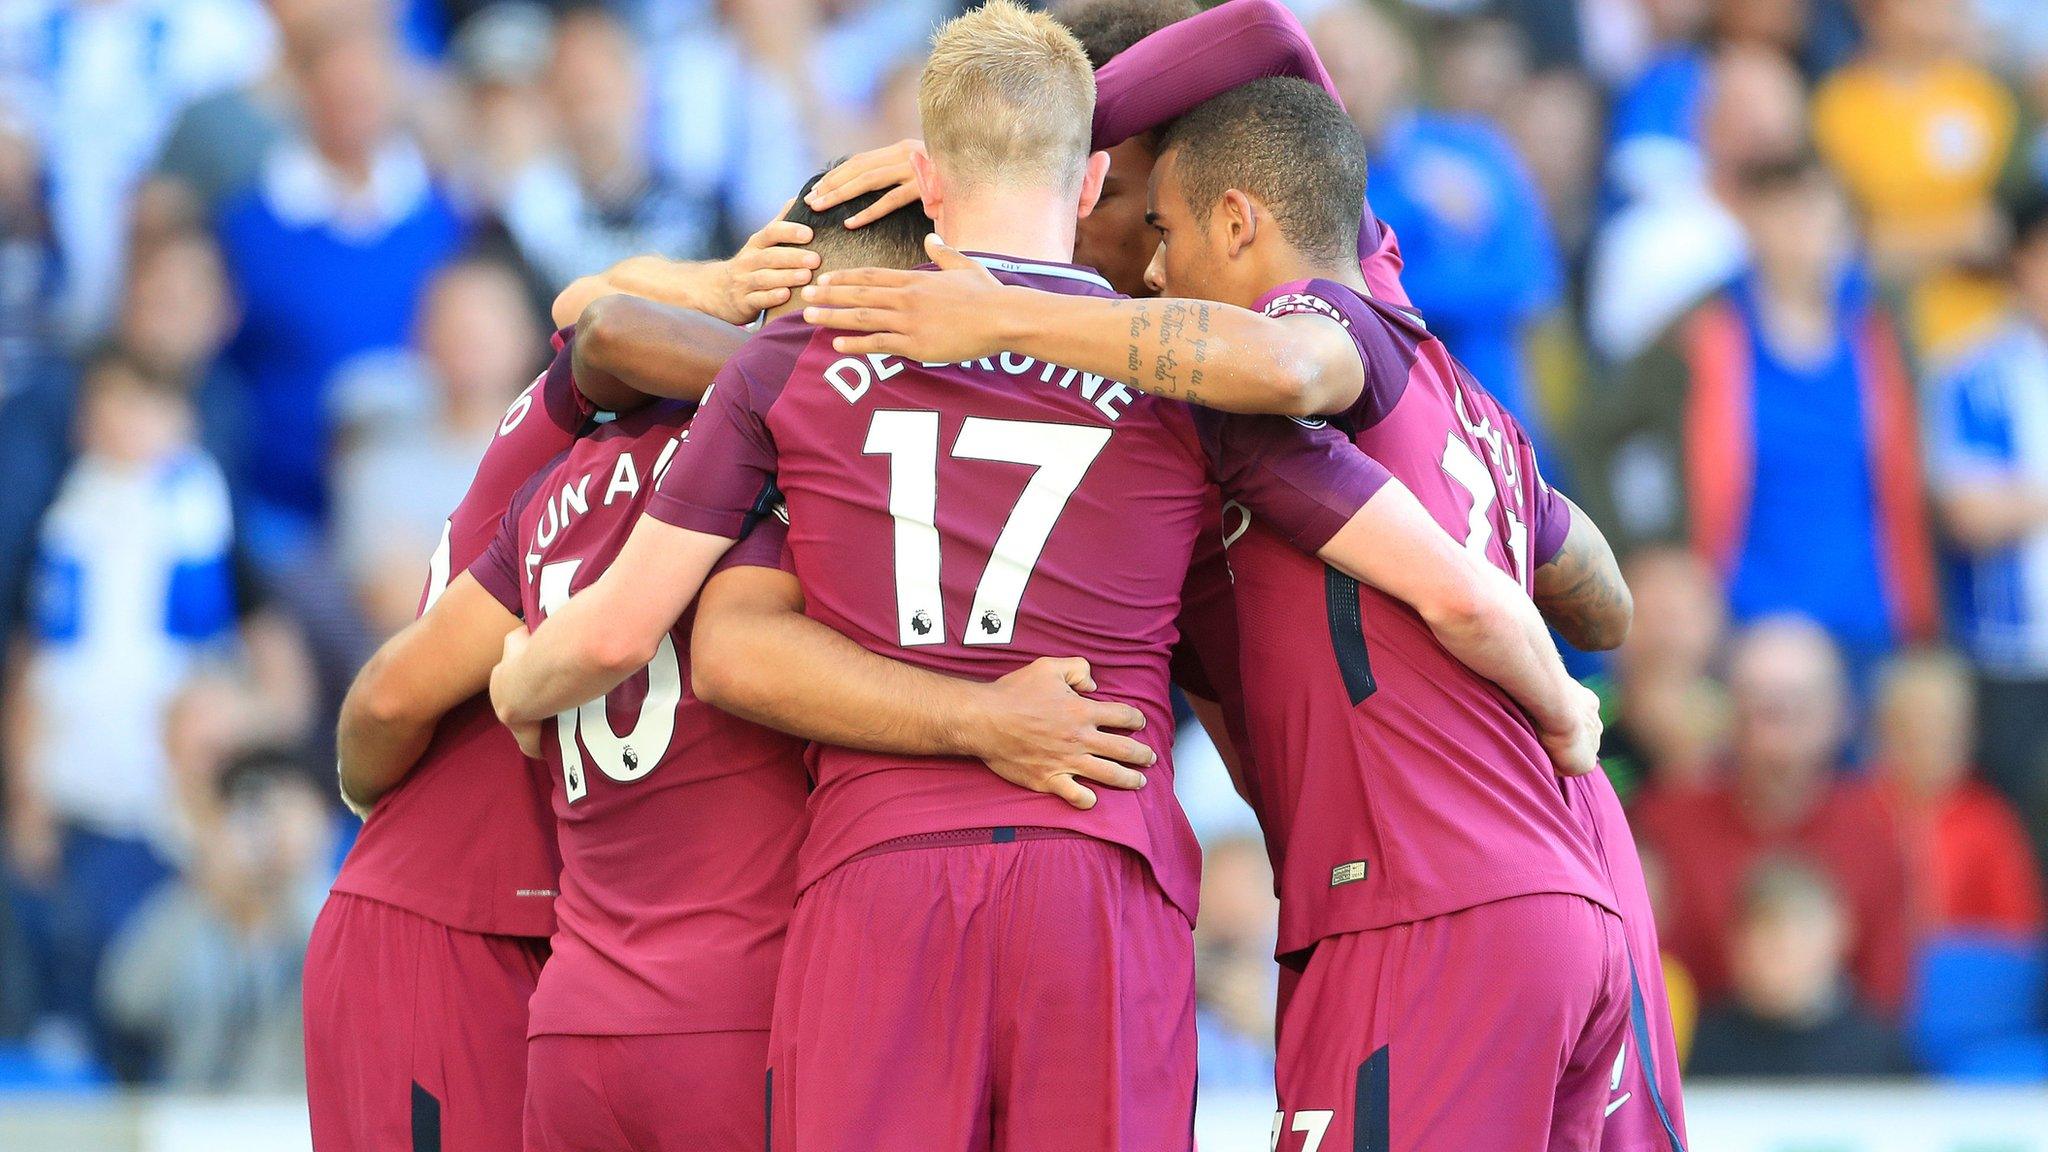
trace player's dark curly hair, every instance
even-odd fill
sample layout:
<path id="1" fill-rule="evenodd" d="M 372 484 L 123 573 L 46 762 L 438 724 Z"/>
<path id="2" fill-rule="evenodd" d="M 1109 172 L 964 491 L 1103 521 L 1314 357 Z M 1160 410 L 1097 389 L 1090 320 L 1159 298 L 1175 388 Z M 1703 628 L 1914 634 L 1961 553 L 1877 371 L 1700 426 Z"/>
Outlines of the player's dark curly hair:
<path id="1" fill-rule="evenodd" d="M 1202 6 L 1194 0 L 1070 0 L 1053 6 L 1053 15 L 1070 30 L 1081 44 L 1092 67 L 1098 69 L 1142 39 L 1170 25 L 1199 13 Z"/>
<path id="2" fill-rule="evenodd" d="M 923 242 L 932 228 L 919 203 L 915 201 L 857 229 L 845 228 L 846 221 L 877 202 L 884 193 L 880 191 L 864 194 L 822 212 L 812 210 L 803 199 L 832 166 L 808 179 L 784 219 L 811 227 L 814 236 L 808 247 L 819 255 L 822 271 L 858 267 L 913 268 L 928 261 Z"/>
<path id="3" fill-rule="evenodd" d="M 1355 253 L 1366 186 L 1366 149 L 1355 125 L 1330 96 L 1317 86 L 1295 78 L 1267 78 L 1248 83 L 1203 103 L 1167 128 L 1160 143 L 1161 155 L 1176 154 L 1175 171 L 1191 212 L 1204 224 L 1227 190 L 1235 188 L 1255 197 L 1271 212 L 1285 237 L 1303 253 L 1319 260 L 1339 261 Z"/>

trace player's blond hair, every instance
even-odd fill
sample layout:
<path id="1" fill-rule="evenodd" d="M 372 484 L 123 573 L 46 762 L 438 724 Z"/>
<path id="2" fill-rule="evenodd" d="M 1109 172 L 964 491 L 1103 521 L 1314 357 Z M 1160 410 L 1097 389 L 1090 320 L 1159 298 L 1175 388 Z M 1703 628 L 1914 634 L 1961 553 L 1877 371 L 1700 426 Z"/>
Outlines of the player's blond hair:
<path id="1" fill-rule="evenodd" d="M 1094 75 L 1079 41 L 1051 16 L 1025 9 L 1011 0 L 989 0 L 938 28 L 919 86 L 919 105 L 925 141 L 933 160 L 950 179 L 972 186 L 993 183 L 1078 187 L 1089 154 L 1095 94 Z"/>

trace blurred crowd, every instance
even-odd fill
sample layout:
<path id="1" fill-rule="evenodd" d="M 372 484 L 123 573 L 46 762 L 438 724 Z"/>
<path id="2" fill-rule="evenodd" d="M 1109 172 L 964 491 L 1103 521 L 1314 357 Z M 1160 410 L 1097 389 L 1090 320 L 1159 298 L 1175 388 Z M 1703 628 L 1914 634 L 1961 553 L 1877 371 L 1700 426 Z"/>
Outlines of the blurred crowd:
<path id="1" fill-rule="evenodd" d="M 0 679 L 0 1086 L 142 1082 L 200 1091 L 290 1091 L 298 1084 L 298 969 L 309 924 L 354 827 L 331 790 L 332 707 L 362 658 L 414 614 L 427 562 L 501 412 L 544 362 L 547 301 L 572 278 L 639 251 L 694 259 L 727 253 L 830 158 L 912 135 L 924 37 L 956 0 L 19 0 L 0 6 Z M 1654 887 L 1689 1068 L 1699 1076 L 1933 1075 L 2048 1080 L 2048 982 L 2042 890 L 2048 831 L 2048 24 L 2040 0 L 1307 0 L 1297 5 L 1369 146 L 1372 205 L 1402 239 L 1408 291 L 1435 331 L 1535 432 L 1549 476 L 1605 525 L 1636 589 L 1636 630 L 1612 659 L 1579 663 L 1610 701 L 1608 765 L 1628 799 Z M 1270 1084 L 1274 905 L 1262 843 L 1190 730 L 1184 788 L 1210 847 L 1198 937 L 1204 1085 Z"/>

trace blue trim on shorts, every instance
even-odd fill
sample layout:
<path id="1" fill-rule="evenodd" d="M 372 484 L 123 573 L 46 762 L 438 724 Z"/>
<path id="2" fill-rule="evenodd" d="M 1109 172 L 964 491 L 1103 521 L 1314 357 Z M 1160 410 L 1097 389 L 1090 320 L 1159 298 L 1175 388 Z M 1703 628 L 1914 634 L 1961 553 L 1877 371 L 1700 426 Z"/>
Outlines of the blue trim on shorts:
<path id="1" fill-rule="evenodd" d="M 1687 1152 L 1662 1097 L 1655 1059 L 1655 1047 L 1649 1032 L 1645 999 L 1637 972 L 1632 950 L 1624 949 L 1629 961 L 1629 973 L 1631 989 L 1631 1029 L 1636 1041 L 1639 1064 L 1643 1071 L 1650 1100 L 1669 1141 L 1672 1152 Z"/>

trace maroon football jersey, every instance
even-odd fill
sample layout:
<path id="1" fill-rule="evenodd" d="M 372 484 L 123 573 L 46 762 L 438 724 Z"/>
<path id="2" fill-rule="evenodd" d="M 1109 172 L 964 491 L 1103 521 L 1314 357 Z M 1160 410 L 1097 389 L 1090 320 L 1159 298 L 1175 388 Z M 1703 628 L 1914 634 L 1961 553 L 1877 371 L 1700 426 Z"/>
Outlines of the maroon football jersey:
<path id="1" fill-rule="evenodd" d="M 1282 897 L 1280 952 L 1295 952 L 1326 936 L 1426 918 L 1517 895 L 1545 892 L 1574 893 L 1613 909 L 1614 901 L 1586 823 L 1581 784 L 1558 778 L 1526 714 L 1500 688 L 1460 664 L 1408 606 L 1298 553 L 1255 509 L 1227 516 L 1247 711 L 1257 753 L 1247 791 L 1264 829 Z M 1569 526 L 1569 507 L 1540 479 L 1528 437 L 1412 314 L 1327 280 L 1285 285 L 1261 301 L 1268 315 L 1316 312 L 1346 326 L 1365 362 L 1367 385 L 1355 406 L 1330 421 L 1407 485 L 1452 537 L 1529 588 L 1532 570 L 1555 555 Z"/>
<path id="2" fill-rule="evenodd" d="M 1181 592 L 1213 482 L 1254 507 L 1299 547 L 1319 549 L 1384 482 L 1385 473 L 1334 432 L 1317 435 L 1280 418 L 1219 418 L 1065 367 L 1010 353 L 960 364 L 922 364 L 895 357 L 838 355 L 827 332 L 789 316 L 768 324 L 726 367 L 649 512 L 681 527 L 737 538 L 779 484 L 789 515 L 789 546 L 810 614 L 876 652 L 952 675 L 990 680 L 1046 655 L 1089 659 L 1100 696 L 1132 704 L 1147 716 L 1141 738 L 1160 753 L 1149 787 L 1133 792 L 1104 789 L 1090 812 L 1004 782 L 977 760 L 902 757 L 825 746 L 815 749 L 811 831 L 804 845 L 800 882 L 806 886 L 846 859 L 896 837 L 981 827 L 1042 826 L 1070 829 L 1132 847 L 1148 859 L 1169 897 L 1193 918 L 1200 852 L 1172 791 L 1168 658 Z M 1004 282 L 1069 294 L 1115 295 L 1088 269 L 979 256 Z"/>
<path id="3" fill-rule="evenodd" d="M 807 791 L 801 741 L 734 718 L 697 700 L 689 690 L 688 645 L 693 614 L 685 614 L 662 640 L 652 661 L 606 695 L 549 720 L 544 741 L 563 864 L 552 954 L 532 999 L 529 1034 L 640 1034 L 768 1028 L 783 939 L 795 900 L 795 863 Z M 470 571 L 532 627 L 600 576 L 625 542 L 688 425 L 692 407 L 665 402 L 632 414 L 587 434 L 518 497 L 497 539 Z M 776 565 L 781 551 L 779 525 L 770 525 L 736 549 L 726 562 Z"/>
<path id="4" fill-rule="evenodd" d="M 458 929 L 491 934 L 546 937 L 554 930 L 552 904 L 559 867 L 543 767 L 523 756 L 482 695 L 455 708 L 441 721 L 427 750 L 403 781 L 376 804 L 332 889 L 390 903 Z M 511 404 L 465 496 L 450 517 L 431 563 L 420 612 L 491 543 L 514 492 L 571 444 L 592 413 L 572 381 L 569 328 L 555 335 L 553 364 Z"/>

